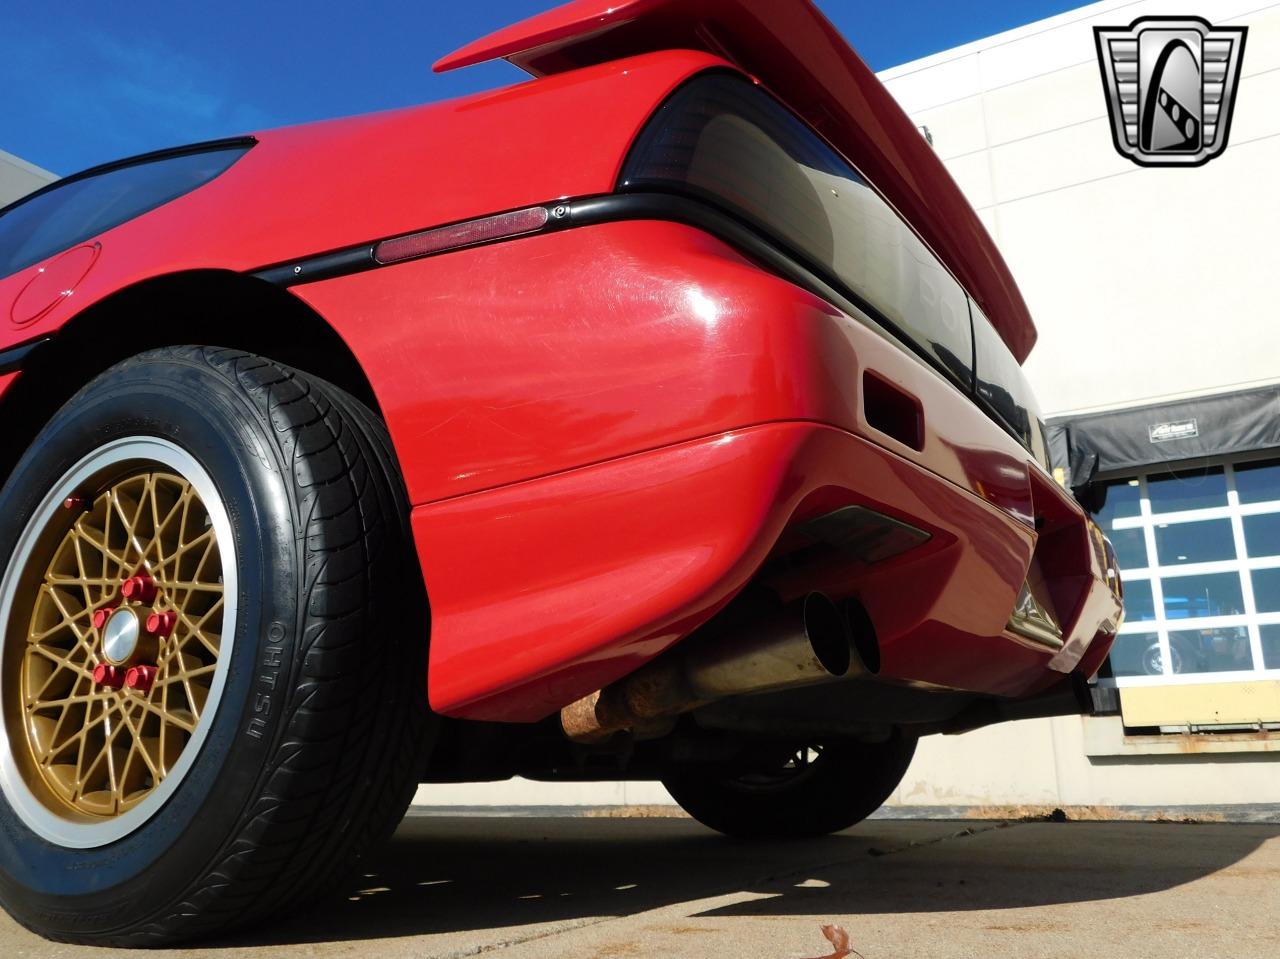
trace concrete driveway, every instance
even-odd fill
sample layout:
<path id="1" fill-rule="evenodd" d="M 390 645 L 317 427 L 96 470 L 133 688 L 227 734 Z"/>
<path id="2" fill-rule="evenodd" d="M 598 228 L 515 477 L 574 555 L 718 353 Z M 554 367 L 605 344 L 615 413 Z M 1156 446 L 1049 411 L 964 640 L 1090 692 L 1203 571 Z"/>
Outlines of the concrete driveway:
<path id="1" fill-rule="evenodd" d="M 1280 956 L 1280 825 L 873 820 L 834 838 L 790 844 L 741 844 L 718 838 L 687 819 L 472 818 L 409 816 L 391 846 L 345 902 L 195 949 L 145 953 L 205 959 L 312 957 L 461 957 L 493 952 L 507 959 L 543 957 L 692 957 L 786 959 L 832 956 L 821 926 L 835 923 L 849 933 L 849 946 L 866 959 L 984 957 L 1275 958 Z M 105 951 L 48 944 L 21 929 L 0 917 L 0 957 L 105 957 Z"/>

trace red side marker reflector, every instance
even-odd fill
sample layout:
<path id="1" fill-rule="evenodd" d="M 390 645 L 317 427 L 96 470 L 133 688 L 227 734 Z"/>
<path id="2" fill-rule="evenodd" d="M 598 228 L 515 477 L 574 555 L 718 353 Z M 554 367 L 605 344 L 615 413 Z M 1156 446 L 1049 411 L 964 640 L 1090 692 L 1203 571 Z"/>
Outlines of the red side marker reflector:
<path id="1" fill-rule="evenodd" d="M 496 240 L 536 232 L 546 225 L 550 216 L 544 207 L 533 207 L 438 228 L 380 242 L 374 248 L 374 259 L 383 265 Z"/>

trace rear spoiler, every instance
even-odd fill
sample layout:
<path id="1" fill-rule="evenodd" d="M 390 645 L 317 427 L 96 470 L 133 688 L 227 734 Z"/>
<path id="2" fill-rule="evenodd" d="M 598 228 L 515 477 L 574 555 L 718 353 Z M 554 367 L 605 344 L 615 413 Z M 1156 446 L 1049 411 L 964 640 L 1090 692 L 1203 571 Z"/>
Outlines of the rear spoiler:
<path id="1" fill-rule="evenodd" d="M 506 59 L 536 78 L 660 50 L 691 49 L 712 53 L 759 80 L 852 162 L 867 177 L 965 286 L 1020 363 L 1036 344 L 1037 332 L 1010 271 L 987 231 L 935 153 L 899 105 L 828 20 L 807 0 L 575 0 L 490 34 L 437 61 L 433 69 L 442 72 L 495 59 Z"/>

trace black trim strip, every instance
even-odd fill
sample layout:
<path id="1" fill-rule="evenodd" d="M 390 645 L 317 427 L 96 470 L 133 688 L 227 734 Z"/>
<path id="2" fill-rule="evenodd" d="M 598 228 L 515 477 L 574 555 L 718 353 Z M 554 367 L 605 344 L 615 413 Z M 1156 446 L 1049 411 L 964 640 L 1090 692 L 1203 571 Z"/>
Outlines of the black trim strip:
<path id="1" fill-rule="evenodd" d="M 0 376 L 20 371 L 30 355 L 50 341 L 50 337 L 43 337 L 0 351 Z"/>
<path id="2" fill-rule="evenodd" d="M 282 287 L 288 287 L 382 267 L 373 257 L 374 243 L 367 243 L 360 246 L 304 258 L 254 271 L 251 275 Z"/>

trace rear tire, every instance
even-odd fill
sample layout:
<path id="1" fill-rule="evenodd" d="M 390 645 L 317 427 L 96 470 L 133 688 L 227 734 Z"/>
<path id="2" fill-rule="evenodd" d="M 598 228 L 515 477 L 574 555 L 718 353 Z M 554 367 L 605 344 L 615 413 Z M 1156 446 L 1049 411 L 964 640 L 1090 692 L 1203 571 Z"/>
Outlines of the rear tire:
<path id="1" fill-rule="evenodd" d="M 916 749 L 915 738 L 897 738 L 884 743 L 867 744 L 847 741 L 805 746 L 763 745 L 752 749 L 750 757 L 728 766 L 682 766 L 668 773 L 662 783 L 686 812 L 707 827 L 733 837 L 747 839 L 788 839 L 814 837 L 844 830 L 867 818 L 885 802 L 904 777 Z"/>
<path id="2" fill-rule="evenodd" d="M 427 604 L 409 530 L 407 501 L 385 428 L 369 410 L 337 387 L 256 355 L 189 345 L 150 352 L 118 364 L 84 388 L 47 424 L 0 494 L 0 554 L 6 567 L 0 593 L 0 902 L 21 924 L 53 940 L 101 945 L 152 946 L 228 930 L 328 894 L 394 829 L 413 795 L 434 728 L 426 700 Z M 115 662 L 152 669 L 143 687 L 114 687 L 89 673 Z M 63 545 L 76 539 L 91 568 L 63 557 Z M 172 634 L 151 631 L 152 614 L 176 617 Z M 117 582 L 140 574 L 153 586 L 131 594 Z M 60 744 L 78 721 L 88 730 L 75 746 Z M 42 644 L 55 667 L 31 659 L 30 644 Z M 55 593 L 57 613 L 44 612 L 40 597 Z"/>

